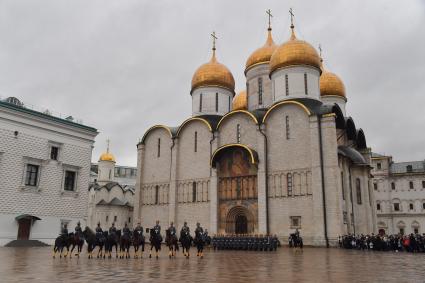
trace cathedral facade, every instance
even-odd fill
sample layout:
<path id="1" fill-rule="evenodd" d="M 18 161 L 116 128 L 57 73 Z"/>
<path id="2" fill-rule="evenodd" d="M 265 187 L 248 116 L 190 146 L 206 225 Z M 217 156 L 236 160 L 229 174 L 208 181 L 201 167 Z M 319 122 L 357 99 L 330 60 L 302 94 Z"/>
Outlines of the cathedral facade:
<path id="1" fill-rule="evenodd" d="M 166 227 L 172 221 L 180 228 L 186 220 L 191 227 L 198 222 L 212 234 L 275 234 L 286 240 L 289 234 L 298 228 L 306 244 L 321 246 L 335 244 L 339 235 L 350 233 L 371 233 L 375 231 L 375 218 L 373 194 L 371 190 L 371 154 L 366 144 L 365 136 L 345 110 L 347 99 L 343 83 L 339 77 L 324 68 L 321 57 L 312 45 L 296 37 L 293 24 L 291 24 L 291 37 L 281 45 L 275 44 L 270 26 L 265 45 L 253 52 L 247 59 L 245 72 L 246 78 L 246 89 L 235 96 L 235 82 L 232 74 L 226 66 L 218 62 L 214 43 L 211 60 L 198 68 L 193 75 L 190 94 L 192 98 L 192 116 L 176 127 L 156 125 L 148 129 L 138 145 L 138 172 L 135 190 L 134 223 L 141 221 L 143 227 L 152 227 L 157 219 Z"/>

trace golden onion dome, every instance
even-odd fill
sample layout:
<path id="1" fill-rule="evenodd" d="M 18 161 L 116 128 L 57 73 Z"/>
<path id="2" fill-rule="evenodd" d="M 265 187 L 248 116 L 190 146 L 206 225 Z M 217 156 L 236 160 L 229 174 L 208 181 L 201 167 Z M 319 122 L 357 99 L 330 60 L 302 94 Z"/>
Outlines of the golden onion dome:
<path id="1" fill-rule="evenodd" d="M 99 159 L 99 161 L 111 161 L 115 162 L 115 158 L 114 155 L 110 154 L 112 153 L 106 152 L 102 154 L 101 155 Z"/>
<path id="2" fill-rule="evenodd" d="M 323 96 L 338 96 L 342 97 L 346 100 L 345 87 L 342 81 L 337 75 L 322 68 L 322 73 L 320 77 L 319 83 L 320 87 L 320 95 Z"/>
<path id="3" fill-rule="evenodd" d="M 234 98 L 232 104 L 232 110 L 247 110 L 248 106 L 247 96 L 247 92 L 245 91 L 240 91 Z"/>
<path id="4" fill-rule="evenodd" d="M 268 30 L 268 34 L 266 42 L 261 48 L 259 48 L 252 53 L 249 57 L 246 62 L 246 66 L 245 73 L 252 67 L 253 67 L 259 64 L 269 63 L 271 57 L 274 51 L 276 50 L 277 46 L 273 40 L 271 32 L 272 29 L 269 26 Z"/>
<path id="5" fill-rule="evenodd" d="M 292 24 L 291 28 L 292 32 L 290 40 L 277 47 L 275 51 L 272 55 L 270 61 L 270 73 L 272 73 L 279 68 L 296 65 L 305 65 L 315 67 L 320 69 L 320 60 L 319 55 L 313 46 L 305 41 L 297 39 L 294 32 L 294 27 Z"/>
<path id="6" fill-rule="evenodd" d="M 99 161 L 110 161 L 115 162 L 115 158 L 114 155 L 109 152 L 109 145 L 110 141 L 108 138 L 107 143 L 107 148 L 106 152 L 105 152 L 100 156 Z"/>
<path id="7" fill-rule="evenodd" d="M 228 68 L 224 65 L 218 62 L 216 58 L 215 52 L 215 48 L 214 46 L 212 57 L 210 61 L 200 66 L 195 72 L 192 78 L 191 89 L 191 94 L 195 88 L 202 87 L 206 87 L 210 86 L 221 87 L 228 89 L 234 93 L 235 83 L 234 78 L 232 74 Z"/>

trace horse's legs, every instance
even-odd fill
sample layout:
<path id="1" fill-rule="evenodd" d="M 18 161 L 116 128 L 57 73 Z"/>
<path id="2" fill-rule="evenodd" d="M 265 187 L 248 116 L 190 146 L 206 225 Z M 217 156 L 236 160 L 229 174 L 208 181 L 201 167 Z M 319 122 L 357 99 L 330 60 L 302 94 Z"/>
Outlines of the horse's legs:
<path id="1" fill-rule="evenodd" d="M 53 258 L 55 258 L 56 257 L 57 247 L 55 243 L 53 250 Z"/>

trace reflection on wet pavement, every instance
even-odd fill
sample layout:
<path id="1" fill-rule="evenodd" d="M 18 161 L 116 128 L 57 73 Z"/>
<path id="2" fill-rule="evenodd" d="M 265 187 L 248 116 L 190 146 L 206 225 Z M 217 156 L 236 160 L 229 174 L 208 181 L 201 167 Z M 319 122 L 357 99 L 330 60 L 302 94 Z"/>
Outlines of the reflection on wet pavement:
<path id="1" fill-rule="evenodd" d="M 193 249 L 191 259 L 184 259 L 180 252 L 177 258 L 170 260 L 164 248 L 159 259 L 149 259 L 145 252 L 143 259 L 88 259 L 85 250 L 80 258 L 53 259 L 51 248 L 0 248 L 0 282 L 25 282 L 33 280 L 37 282 L 56 282 L 60 281 L 73 282 L 107 281 L 146 282 L 214 282 L 226 283 L 249 282 L 399 282 L 425 282 L 425 254 L 394 253 L 390 252 L 369 252 L 345 250 L 333 248 L 329 249 L 319 248 L 305 248 L 303 252 L 295 252 L 287 248 L 281 248 L 277 252 L 207 251 L 203 259 L 197 258 Z"/>

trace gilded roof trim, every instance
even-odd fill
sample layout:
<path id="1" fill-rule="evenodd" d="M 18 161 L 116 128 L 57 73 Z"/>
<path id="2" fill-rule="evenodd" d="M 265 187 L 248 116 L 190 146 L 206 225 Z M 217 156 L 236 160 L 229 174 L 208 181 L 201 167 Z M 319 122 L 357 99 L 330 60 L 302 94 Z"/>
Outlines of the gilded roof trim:
<path id="1" fill-rule="evenodd" d="M 146 138 L 150 132 L 156 129 L 161 128 L 165 129 L 168 133 L 171 139 L 172 137 L 173 139 L 173 135 L 171 130 L 170 127 L 169 127 L 165 125 L 154 125 L 146 131 L 142 138 L 140 143 L 144 144 L 144 142 Z"/>
<path id="2" fill-rule="evenodd" d="M 262 123 L 265 123 L 268 116 L 271 112 L 274 109 L 282 105 L 291 104 L 299 106 L 306 112 L 309 117 L 311 114 L 311 112 L 306 106 L 299 102 L 291 100 L 284 100 L 286 101 L 282 101 L 275 104 L 270 108 L 267 111 L 264 117 L 263 118 Z"/>
<path id="3" fill-rule="evenodd" d="M 215 159 L 218 153 L 222 151 L 224 149 L 232 147 L 239 147 L 243 148 L 249 152 L 250 156 L 250 160 L 252 164 L 258 164 L 258 156 L 257 152 L 246 145 L 242 144 L 234 143 L 235 144 L 230 144 L 224 145 L 216 149 L 212 155 L 210 161 L 210 165 L 213 167 L 215 167 L 213 162 Z"/>
<path id="4" fill-rule="evenodd" d="M 212 126 L 211 125 L 207 120 L 200 117 L 192 117 L 190 118 L 185 120 L 178 129 L 176 135 L 178 137 L 181 131 L 185 125 L 192 121 L 200 121 L 204 123 L 208 128 L 210 132 L 213 132 Z"/>
<path id="5" fill-rule="evenodd" d="M 217 125 L 217 130 L 218 130 L 221 124 L 224 120 L 226 118 L 234 114 L 241 113 L 248 114 L 246 115 L 250 116 L 255 123 L 257 125 L 258 125 L 258 121 L 257 119 L 253 114 L 246 110 L 236 110 L 229 112 L 223 116 L 220 120 Z"/>

